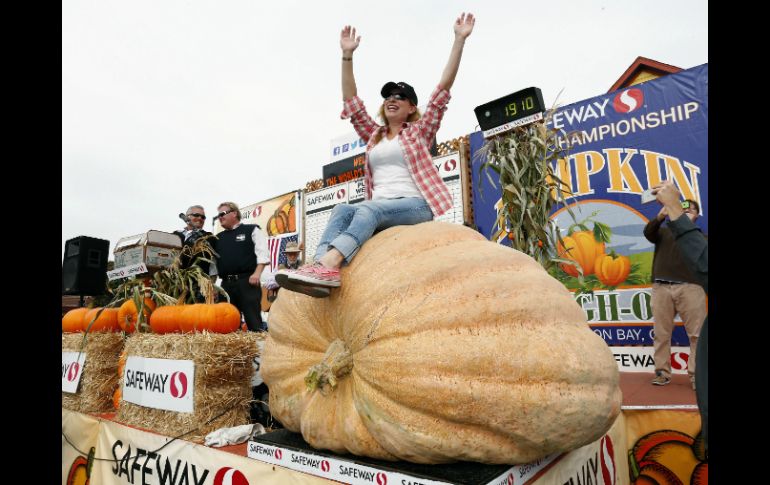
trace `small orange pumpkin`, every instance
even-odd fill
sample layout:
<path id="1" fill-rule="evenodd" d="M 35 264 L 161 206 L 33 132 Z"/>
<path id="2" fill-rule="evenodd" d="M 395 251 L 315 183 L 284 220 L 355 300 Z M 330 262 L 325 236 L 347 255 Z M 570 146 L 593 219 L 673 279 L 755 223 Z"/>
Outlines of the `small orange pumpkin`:
<path id="1" fill-rule="evenodd" d="M 179 332 L 188 333 L 198 330 L 202 330 L 201 317 L 203 304 L 197 303 L 196 304 L 186 305 L 182 306 L 179 316 Z"/>
<path id="2" fill-rule="evenodd" d="M 232 304 L 225 302 L 221 302 L 213 305 L 213 311 L 214 319 L 209 323 L 208 330 L 217 333 L 229 333 L 235 331 L 240 327 L 241 319 L 240 311 Z"/>
<path id="3" fill-rule="evenodd" d="M 120 330 L 117 317 L 118 309 L 116 308 L 105 308 L 99 313 L 102 307 L 95 307 L 87 312 L 84 316 L 83 323 L 83 330 L 88 332 L 109 331 L 116 331 Z M 95 318 L 96 318 L 92 325 L 91 322 Z M 98 313 L 98 319 L 96 317 Z"/>
<path id="4" fill-rule="evenodd" d="M 616 286 L 626 280 L 630 273 L 631 265 L 630 260 L 627 256 L 618 255 L 613 251 L 609 254 L 604 254 L 595 260 L 595 273 L 598 279 L 606 286 Z"/>
<path id="5" fill-rule="evenodd" d="M 80 332 L 84 331 L 83 322 L 85 315 L 89 310 L 88 308 L 82 307 L 68 311 L 62 318 L 62 331 L 66 333 Z"/>
<path id="6" fill-rule="evenodd" d="M 121 329 L 127 333 L 131 333 L 135 332 L 138 319 L 138 311 L 134 302 L 133 299 L 127 299 L 121 306 L 118 311 L 118 323 Z M 143 312 L 145 317 L 145 321 L 149 321 L 150 315 L 156 306 L 155 302 L 150 298 L 144 298 L 144 307 Z"/>
<path id="7" fill-rule="evenodd" d="M 159 334 L 165 334 L 179 331 L 180 314 L 184 306 L 171 305 L 158 307 L 153 311 L 150 317 L 150 326 L 153 332 Z"/>
<path id="8" fill-rule="evenodd" d="M 199 332 L 205 330 L 217 333 L 228 333 L 237 330 L 240 325 L 240 311 L 233 305 L 229 303 L 224 302 L 213 304 L 200 304 L 186 305 L 182 311 L 179 323 L 180 331 L 185 332 Z"/>
<path id="9" fill-rule="evenodd" d="M 580 231 L 563 238 L 564 244 L 559 243 L 558 248 L 558 253 L 560 257 L 570 259 L 578 263 L 582 269 L 584 277 L 594 273 L 596 259 L 604 253 L 605 249 L 605 243 L 596 241 L 592 231 Z M 561 262 L 560 267 L 568 274 L 576 278 L 579 274 L 575 266 Z"/>
<path id="10" fill-rule="evenodd" d="M 112 402 L 113 402 L 114 409 L 119 409 L 121 398 L 122 400 L 122 391 L 120 387 L 114 390 Z"/>
<path id="11" fill-rule="evenodd" d="M 123 350 L 120 354 L 119 356 L 117 373 L 119 378 L 123 378 L 123 373 L 127 359 L 127 354 L 125 350 Z"/>

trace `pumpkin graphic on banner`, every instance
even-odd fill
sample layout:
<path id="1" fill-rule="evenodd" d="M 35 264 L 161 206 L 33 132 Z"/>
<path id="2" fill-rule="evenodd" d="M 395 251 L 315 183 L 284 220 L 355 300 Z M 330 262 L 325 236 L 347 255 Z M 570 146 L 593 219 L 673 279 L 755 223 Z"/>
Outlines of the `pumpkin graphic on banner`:
<path id="1" fill-rule="evenodd" d="M 296 212 L 295 197 L 293 193 L 283 200 L 268 221 L 266 229 L 269 236 L 273 236 L 281 234 L 296 232 Z"/>
<path id="2" fill-rule="evenodd" d="M 569 262 L 560 263 L 556 269 L 551 270 L 551 274 L 570 289 L 576 289 L 580 292 L 587 292 L 599 289 L 614 289 L 621 285 L 637 285 L 649 282 L 654 246 L 643 237 L 643 229 L 647 222 L 646 218 L 631 207 L 615 201 L 594 199 L 570 204 L 571 213 L 565 207 L 557 211 L 552 216 L 562 231 L 563 243 L 558 244 L 558 257 Z M 581 282 L 580 271 L 583 277 Z"/>

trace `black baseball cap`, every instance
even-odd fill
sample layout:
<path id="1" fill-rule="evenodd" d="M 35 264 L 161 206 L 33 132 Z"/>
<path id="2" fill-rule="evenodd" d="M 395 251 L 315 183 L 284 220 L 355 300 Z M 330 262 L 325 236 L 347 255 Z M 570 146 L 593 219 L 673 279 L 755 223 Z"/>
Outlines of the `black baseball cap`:
<path id="1" fill-rule="evenodd" d="M 397 93 L 403 94 L 405 96 L 410 100 L 412 104 L 416 106 L 418 103 L 418 99 L 413 87 L 408 84 L 404 82 L 387 82 L 381 90 L 381 94 L 383 98 L 386 98 L 392 94 Z"/>

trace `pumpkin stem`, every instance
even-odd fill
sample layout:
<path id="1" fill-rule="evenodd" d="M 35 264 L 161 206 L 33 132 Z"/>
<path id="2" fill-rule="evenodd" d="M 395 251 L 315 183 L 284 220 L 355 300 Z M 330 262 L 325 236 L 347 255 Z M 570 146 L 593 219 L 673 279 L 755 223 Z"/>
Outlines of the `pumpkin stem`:
<path id="1" fill-rule="evenodd" d="M 326 395 L 337 386 L 338 380 L 352 371 L 353 363 L 352 355 L 342 340 L 336 339 L 328 348 L 321 362 L 311 367 L 304 380 L 309 392 L 318 388 L 323 395 Z"/>

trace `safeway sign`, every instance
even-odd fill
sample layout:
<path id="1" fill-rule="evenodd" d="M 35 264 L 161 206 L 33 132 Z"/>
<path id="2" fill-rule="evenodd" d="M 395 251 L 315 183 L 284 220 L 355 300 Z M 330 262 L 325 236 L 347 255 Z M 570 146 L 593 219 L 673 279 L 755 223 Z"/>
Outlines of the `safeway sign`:
<path id="1" fill-rule="evenodd" d="M 76 393 L 82 375 L 86 357 L 86 354 L 82 352 L 72 352 L 62 351 L 62 392 Z"/>
<path id="2" fill-rule="evenodd" d="M 124 382 L 122 391 L 123 399 L 142 406 L 180 412 L 194 412 L 194 362 L 190 360 L 179 360 L 148 358 L 129 356 L 126 363 L 124 373 Z"/>

